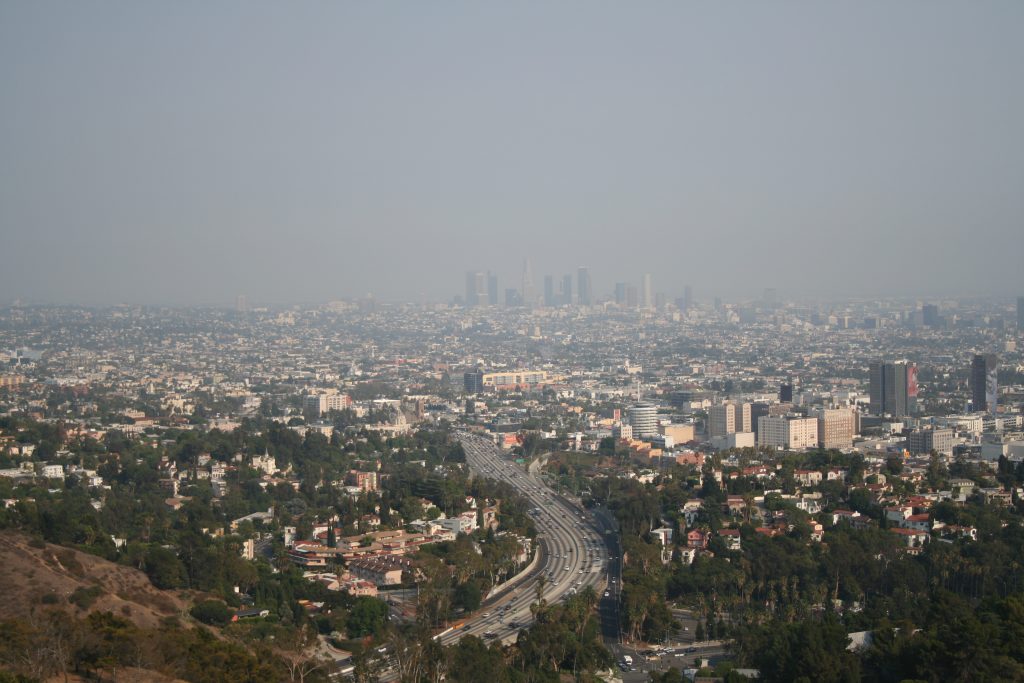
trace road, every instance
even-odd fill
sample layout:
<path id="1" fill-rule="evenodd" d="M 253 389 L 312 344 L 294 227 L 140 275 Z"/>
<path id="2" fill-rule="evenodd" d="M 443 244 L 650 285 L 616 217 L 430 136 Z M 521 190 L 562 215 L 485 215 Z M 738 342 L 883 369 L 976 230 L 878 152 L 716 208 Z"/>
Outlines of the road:
<path id="1" fill-rule="evenodd" d="M 531 624 L 534 619 L 529 607 L 536 599 L 537 584 L 541 576 L 545 577 L 544 598 L 550 605 L 590 585 L 601 598 L 606 585 L 609 554 L 605 546 L 604 527 L 577 502 L 556 494 L 537 476 L 503 457 L 501 452 L 490 439 L 467 432 L 459 432 L 456 437 L 463 446 L 468 466 L 474 474 L 506 482 L 528 500 L 538 534 L 539 561 L 536 569 L 512 591 L 484 604 L 481 610 L 465 621 L 462 627 L 438 638 L 443 645 L 453 644 L 466 634 L 484 637 L 485 632 L 505 642 L 513 642 L 519 630 Z"/>

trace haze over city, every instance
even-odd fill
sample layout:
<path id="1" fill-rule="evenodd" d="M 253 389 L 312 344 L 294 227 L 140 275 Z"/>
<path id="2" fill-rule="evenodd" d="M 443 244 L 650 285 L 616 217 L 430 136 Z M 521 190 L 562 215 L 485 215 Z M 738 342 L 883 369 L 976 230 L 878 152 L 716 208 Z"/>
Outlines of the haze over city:
<path id="1" fill-rule="evenodd" d="M 462 291 L 465 270 L 492 270 L 509 286 L 518 285 L 523 259 L 530 257 L 536 283 L 588 266 L 598 295 L 609 296 L 615 283 L 653 273 L 656 289 L 676 298 L 691 283 L 700 296 L 751 297 L 772 286 L 789 296 L 1017 295 L 1024 287 L 1019 251 L 1024 180 L 1022 4 L 1008 2 L 725 5 L 580 3 L 275 5 L 267 3 L 167 4 L 31 2 L 0 6 L 0 150 L 0 229 L 8 258 L 0 275 L 0 300 L 48 303 L 232 304 L 238 294 L 269 304 L 373 295 L 382 300 L 447 301 Z"/>

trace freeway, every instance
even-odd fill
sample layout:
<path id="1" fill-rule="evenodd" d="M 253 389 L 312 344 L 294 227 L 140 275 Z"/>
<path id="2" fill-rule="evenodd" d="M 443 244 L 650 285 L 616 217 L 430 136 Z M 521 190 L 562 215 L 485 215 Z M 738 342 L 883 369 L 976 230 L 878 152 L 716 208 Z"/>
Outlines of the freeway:
<path id="1" fill-rule="evenodd" d="M 458 432 L 457 438 L 464 448 L 468 465 L 474 474 L 507 482 L 529 501 L 538 533 L 538 561 L 535 569 L 511 591 L 485 603 L 481 611 L 467 620 L 456 630 L 441 635 L 438 639 L 443 645 L 451 644 L 468 634 L 514 642 L 519 629 L 528 626 L 534 619 L 529 607 L 535 601 L 538 581 L 544 580 L 544 598 L 550 605 L 589 585 L 600 597 L 607 580 L 608 554 L 604 544 L 603 526 L 576 502 L 556 494 L 538 477 L 502 457 L 501 453 L 489 438 L 467 432 Z"/>

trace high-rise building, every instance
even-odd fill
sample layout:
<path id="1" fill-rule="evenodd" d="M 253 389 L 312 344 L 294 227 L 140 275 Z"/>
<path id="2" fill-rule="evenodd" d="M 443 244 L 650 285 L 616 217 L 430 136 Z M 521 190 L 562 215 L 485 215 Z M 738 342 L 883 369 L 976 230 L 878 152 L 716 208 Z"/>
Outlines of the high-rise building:
<path id="1" fill-rule="evenodd" d="M 488 273 L 487 280 L 487 292 L 489 305 L 496 306 L 499 304 L 499 297 L 498 278 L 496 274 L 492 273 Z"/>
<path id="2" fill-rule="evenodd" d="M 879 361 L 870 363 L 869 376 L 869 388 L 870 410 L 872 414 L 899 417 L 907 416 L 916 412 L 917 387 L 917 368 L 915 364 L 903 361 L 894 363 Z"/>
<path id="3" fill-rule="evenodd" d="M 514 307 L 523 305 L 521 294 L 519 290 L 512 288 L 506 288 L 505 293 L 505 307 Z"/>
<path id="4" fill-rule="evenodd" d="M 684 307 L 684 311 L 688 312 L 692 309 L 694 304 L 692 288 L 689 284 L 684 287 L 684 294 L 683 299 Z"/>
<path id="5" fill-rule="evenodd" d="M 536 303 L 535 300 L 532 270 L 531 264 L 529 258 L 524 259 L 521 285 L 522 299 L 524 305 L 532 307 Z"/>
<path id="6" fill-rule="evenodd" d="M 652 281 L 651 273 L 644 273 L 642 281 L 642 294 L 641 307 L 648 310 L 654 307 L 654 303 Z"/>
<path id="7" fill-rule="evenodd" d="M 238 295 L 236 299 L 236 312 L 241 313 L 248 313 L 248 306 L 247 297 L 244 295 Z"/>
<path id="8" fill-rule="evenodd" d="M 922 307 L 922 322 L 925 327 L 941 327 L 941 321 L 938 306 L 933 304 L 924 304 Z"/>
<path id="9" fill-rule="evenodd" d="M 789 450 L 798 450 L 817 447 L 818 441 L 818 422 L 816 418 L 788 415 L 784 416 L 765 416 L 759 418 L 758 445 Z"/>
<path id="10" fill-rule="evenodd" d="M 970 377 L 970 382 L 972 401 L 972 409 L 977 412 L 989 411 L 995 413 L 998 386 L 997 382 L 998 360 L 994 354 L 975 354 L 972 359 Z"/>
<path id="11" fill-rule="evenodd" d="M 557 305 L 556 302 L 554 288 L 554 279 L 552 275 L 546 275 L 544 279 L 544 303 L 545 307 L 553 307 Z"/>
<path id="12" fill-rule="evenodd" d="M 473 394 L 483 393 L 483 381 L 484 373 L 481 371 L 477 370 L 464 373 L 464 388 L 466 393 Z"/>
<path id="13" fill-rule="evenodd" d="M 573 299 L 572 274 L 567 274 L 563 276 L 561 295 L 562 293 L 562 305 L 570 306 L 574 303 Z"/>
<path id="14" fill-rule="evenodd" d="M 758 402 L 751 404 L 751 410 L 750 421 L 753 432 L 757 435 L 759 428 L 759 418 L 765 416 L 770 416 L 774 417 L 787 415 L 792 409 L 792 405 L 788 403 L 764 403 Z"/>
<path id="15" fill-rule="evenodd" d="M 818 445 L 827 449 L 837 449 L 850 448 L 856 431 L 856 416 L 853 409 L 820 409 L 813 411 L 812 416 L 818 420 Z"/>
<path id="16" fill-rule="evenodd" d="M 657 408 L 654 404 L 645 402 L 639 402 L 629 407 L 629 421 L 635 437 L 641 438 L 653 436 L 658 434 Z"/>
<path id="17" fill-rule="evenodd" d="M 784 383 L 780 385 L 779 396 L 779 401 L 785 403 L 791 403 L 793 400 L 793 383 Z"/>
<path id="18" fill-rule="evenodd" d="M 626 302 L 626 298 L 627 284 L 624 282 L 618 282 L 615 286 L 615 303 L 619 306 L 624 306 Z"/>
<path id="19" fill-rule="evenodd" d="M 1019 330 L 1024 330 L 1024 297 L 1017 297 L 1017 326 Z"/>
<path id="20" fill-rule="evenodd" d="M 466 274 L 466 292 L 465 303 L 467 307 L 483 305 L 487 298 L 486 276 L 484 272 L 480 271 L 468 271 Z"/>
<path id="21" fill-rule="evenodd" d="M 578 303 L 582 306 L 589 306 L 593 305 L 593 295 L 591 285 L 591 280 L 589 270 L 587 267 L 582 266 L 578 268 L 577 275 Z"/>
<path id="22" fill-rule="evenodd" d="M 712 406 L 708 412 L 708 436 L 712 438 L 717 437 L 723 437 L 738 432 L 752 432 L 752 426 L 751 422 L 752 408 L 751 403 L 739 403 L 732 401 L 726 401 L 719 405 Z"/>

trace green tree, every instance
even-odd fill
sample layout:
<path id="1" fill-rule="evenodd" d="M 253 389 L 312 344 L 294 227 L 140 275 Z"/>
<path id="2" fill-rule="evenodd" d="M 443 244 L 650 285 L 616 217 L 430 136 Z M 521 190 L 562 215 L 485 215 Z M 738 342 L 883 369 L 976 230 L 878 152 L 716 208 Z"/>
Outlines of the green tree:
<path id="1" fill-rule="evenodd" d="M 369 635 L 379 635 L 384 629 L 388 615 L 388 605 L 382 601 L 368 596 L 358 596 L 349 611 L 346 623 L 346 630 L 350 638 L 357 638 Z"/>

